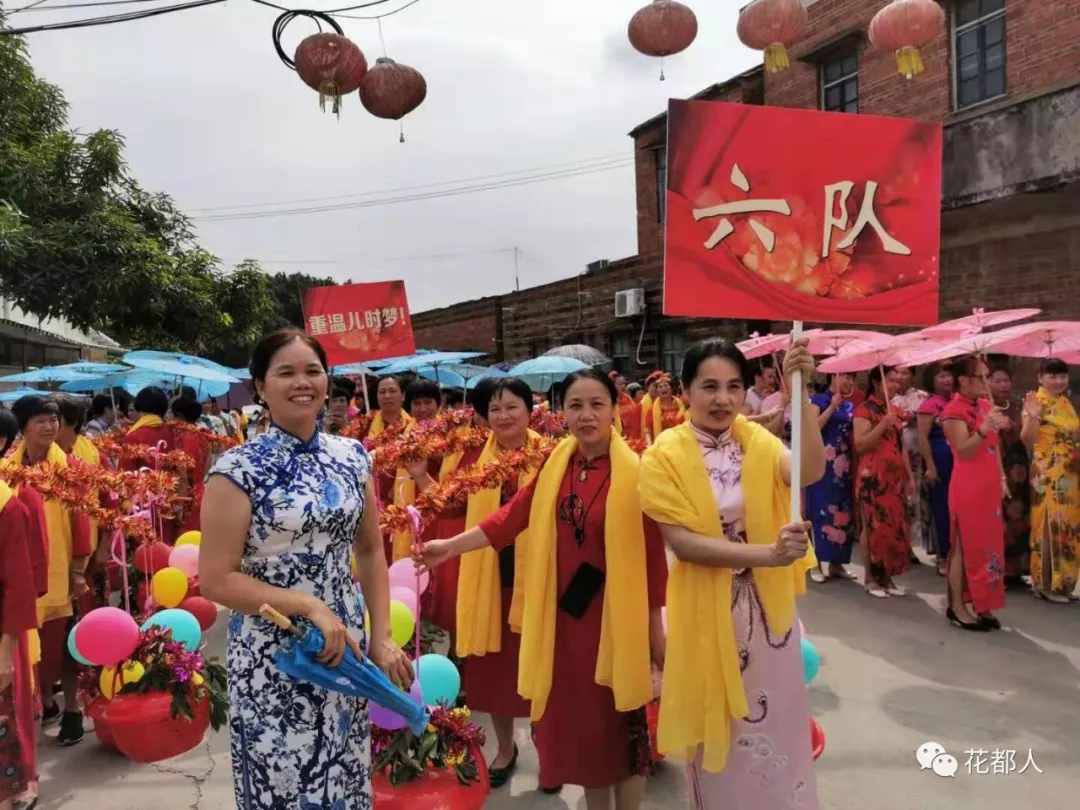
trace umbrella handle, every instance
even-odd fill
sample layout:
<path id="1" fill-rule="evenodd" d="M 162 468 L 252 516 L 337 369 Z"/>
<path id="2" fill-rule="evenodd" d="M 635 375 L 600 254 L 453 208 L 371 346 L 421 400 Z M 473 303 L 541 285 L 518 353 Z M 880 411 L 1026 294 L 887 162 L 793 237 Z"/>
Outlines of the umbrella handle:
<path id="1" fill-rule="evenodd" d="M 263 604 L 259 611 L 260 616 L 276 625 L 281 629 L 291 633 L 298 639 L 303 636 L 302 631 L 293 624 L 290 619 L 268 604 Z"/>

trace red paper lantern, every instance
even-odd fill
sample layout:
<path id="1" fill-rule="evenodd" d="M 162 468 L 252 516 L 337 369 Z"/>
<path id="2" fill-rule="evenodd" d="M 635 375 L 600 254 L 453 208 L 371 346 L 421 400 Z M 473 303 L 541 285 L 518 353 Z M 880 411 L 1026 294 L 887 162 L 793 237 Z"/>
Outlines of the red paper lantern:
<path id="1" fill-rule="evenodd" d="M 873 17 L 868 30 L 870 41 L 875 47 L 896 53 L 899 73 L 910 79 L 922 72 L 924 67 L 919 50 L 939 38 L 945 30 L 945 11 L 935 0 L 893 0 Z"/>
<path id="2" fill-rule="evenodd" d="M 388 57 L 377 58 L 375 65 L 368 71 L 359 88 L 360 99 L 366 110 L 374 116 L 385 119 L 398 120 L 417 108 L 426 98 L 426 81 L 420 72 L 409 66 L 398 63 Z"/>
<path id="3" fill-rule="evenodd" d="M 692 44 L 696 37 L 698 29 L 698 24 L 695 13 L 687 6 L 674 0 L 654 0 L 650 4 L 638 10 L 631 19 L 628 26 L 628 37 L 631 44 L 637 51 L 648 56 L 661 58 L 682 52 Z M 662 67 L 660 79 L 665 80 Z"/>
<path id="4" fill-rule="evenodd" d="M 766 70 L 772 74 L 790 67 L 787 50 L 803 33 L 808 23 L 808 15 L 800 0 L 755 0 L 740 12 L 737 28 L 737 35 L 742 43 L 752 49 L 763 51 Z"/>
<path id="5" fill-rule="evenodd" d="M 141 545 L 134 551 L 133 560 L 136 569 L 145 574 L 151 574 L 168 567 L 171 553 L 173 548 L 165 543 L 155 542 Z"/>
<path id="6" fill-rule="evenodd" d="M 320 107 L 325 110 L 326 98 L 332 99 L 332 111 L 339 114 L 341 97 L 358 89 L 367 71 L 367 64 L 363 52 L 348 38 L 336 33 L 319 33 L 306 37 L 297 47 L 294 60 L 297 73 L 306 84 L 319 92 Z"/>

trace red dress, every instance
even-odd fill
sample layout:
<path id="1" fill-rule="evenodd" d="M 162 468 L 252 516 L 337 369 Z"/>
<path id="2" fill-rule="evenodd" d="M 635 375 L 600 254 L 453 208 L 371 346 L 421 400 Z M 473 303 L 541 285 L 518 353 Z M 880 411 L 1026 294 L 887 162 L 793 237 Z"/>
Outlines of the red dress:
<path id="1" fill-rule="evenodd" d="M 451 650 L 456 632 L 456 606 L 460 565 L 460 558 L 455 557 L 434 569 L 430 587 L 432 595 L 430 616 L 434 624 L 448 632 L 451 637 Z M 432 538 L 425 536 L 424 540 L 438 538 L 451 538 L 465 531 L 466 513 L 466 503 L 443 510 L 431 524 L 434 534 Z M 482 448 L 472 448 L 464 452 L 455 472 L 466 472 L 476 464 L 482 452 Z M 438 480 L 438 472 L 434 477 Z"/>
<path id="2" fill-rule="evenodd" d="M 634 402 L 630 396 L 624 393 L 619 397 L 617 406 L 620 418 L 623 436 L 628 439 L 641 440 L 641 409 L 639 404 Z"/>
<path id="3" fill-rule="evenodd" d="M 12 799 L 25 789 L 27 782 L 36 779 L 36 725 L 34 717 L 34 698 L 27 640 L 28 632 L 37 628 L 36 589 L 31 554 L 33 547 L 41 543 L 28 511 L 21 498 L 12 496 L 0 512 L 0 632 L 14 636 L 17 640 L 11 685 L 0 694 L 0 800 Z"/>
<path id="4" fill-rule="evenodd" d="M 207 438 L 194 431 L 182 431 L 176 434 L 176 445 L 177 449 L 191 456 L 194 461 L 194 466 L 188 469 L 188 474 L 192 501 L 187 506 L 185 517 L 178 530 L 179 534 L 194 530 L 201 530 L 201 504 L 205 488 L 205 480 L 209 462 L 210 444 Z"/>
<path id="5" fill-rule="evenodd" d="M 20 486 L 17 497 L 27 509 L 29 542 L 28 547 L 31 563 L 33 584 L 37 597 L 43 596 L 48 592 L 49 546 L 44 509 L 44 502 L 37 490 L 24 486 Z"/>
<path id="6" fill-rule="evenodd" d="M 860 520 L 860 528 L 867 533 L 871 575 L 878 583 L 907 571 L 910 565 L 909 525 L 906 508 L 907 473 L 904 460 L 900 429 L 890 426 L 872 449 L 860 453 L 857 459 L 855 482 L 855 500 Z M 877 396 L 870 396 L 854 410 L 853 417 L 868 420 L 873 430 L 887 413 L 885 403 Z"/>
<path id="7" fill-rule="evenodd" d="M 156 426 L 144 426 L 128 433 L 122 438 L 122 443 L 126 445 L 144 445 L 155 449 L 163 445 L 164 452 L 171 452 L 177 449 L 176 439 L 173 429 L 167 425 L 163 424 Z M 160 539 L 171 546 L 174 542 L 176 537 L 176 526 L 173 520 L 159 519 L 155 513 L 155 527 L 159 532 Z M 136 462 L 121 462 L 121 469 L 132 471 L 139 469 L 142 465 Z"/>
<path id="8" fill-rule="evenodd" d="M 949 501 L 952 549 L 960 546 L 962 550 L 966 590 L 965 600 L 970 602 L 977 613 L 987 613 L 1005 606 L 1004 572 L 1004 530 L 1001 500 L 995 495 L 1001 491 L 1001 469 L 999 461 L 999 438 L 996 431 L 989 431 L 975 456 L 965 459 L 953 448 L 954 465 L 949 487 Z M 975 400 L 956 394 L 941 412 L 940 421 L 959 420 L 964 423 L 970 436 L 974 436 L 991 408 L 987 400 Z"/>
<path id="9" fill-rule="evenodd" d="M 552 686 L 546 710 L 535 729 L 535 742 L 538 752 L 541 787 L 572 783 L 590 789 L 610 786 L 640 772 L 641 763 L 649 763 L 649 746 L 644 709 L 629 713 L 617 712 L 611 690 L 595 682 L 604 596 L 602 587 L 579 621 L 557 608 Z M 576 477 L 582 469 L 580 457 L 575 457 L 562 481 L 558 497 L 560 513 L 572 490 L 585 508 L 582 546 L 575 540 L 575 526 L 561 515 L 556 522 L 557 593 L 563 593 L 583 562 L 606 571 L 604 527 L 610 478 L 610 461 L 606 457 L 590 462 L 585 482 Z M 480 524 L 495 549 L 507 548 L 529 523 L 534 484 L 521 491 L 508 505 Z M 649 607 L 656 610 L 664 605 L 668 570 L 663 541 L 655 522 L 643 515 L 646 549 Z"/>

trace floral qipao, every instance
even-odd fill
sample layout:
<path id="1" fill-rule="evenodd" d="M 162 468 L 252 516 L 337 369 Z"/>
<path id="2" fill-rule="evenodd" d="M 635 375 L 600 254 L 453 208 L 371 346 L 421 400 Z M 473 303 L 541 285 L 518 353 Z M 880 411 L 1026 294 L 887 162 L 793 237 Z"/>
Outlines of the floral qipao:
<path id="1" fill-rule="evenodd" d="M 1067 596 L 1075 591 L 1080 560 L 1080 477 L 1077 466 L 1077 435 L 1080 430 L 1080 421 L 1069 399 L 1064 395 L 1056 396 L 1041 387 L 1037 396 L 1042 409 L 1038 434 L 1034 445 L 1031 469 L 1031 553 L 1030 570 L 1033 588 L 1042 593 Z"/>
<path id="2" fill-rule="evenodd" d="M 977 613 L 986 613 L 1004 607 L 1004 537 L 1002 517 L 1002 502 L 998 496 L 1002 491 L 999 438 L 996 431 L 988 431 L 974 456 L 964 459 L 953 446 L 954 462 L 949 491 L 952 547 L 962 551 L 966 587 L 970 601 Z M 969 438 L 976 435 L 992 406 L 986 399 L 975 400 L 957 393 L 941 413 L 941 421 L 959 420 L 966 426 Z M 951 554 L 949 565 L 956 561 Z"/>
<path id="3" fill-rule="evenodd" d="M 806 488 L 804 503 L 807 517 L 812 521 L 815 550 L 820 563 L 846 564 L 850 562 L 855 532 L 854 531 L 851 476 L 852 454 L 852 417 L 855 406 L 845 398 L 836 408 L 821 430 L 825 447 L 826 469 L 824 476 L 818 481 Z M 824 393 L 815 395 L 810 399 L 822 414 L 830 407 L 832 394 Z"/>
<path id="4" fill-rule="evenodd" d="M 855 494 L 862 530 L 866 532 L 870 557 L 869 566 L 872 577 L 879 582 L 906 572 L 910 566 L 909 525 L 905 498 L 908 476 L 904 461 L 900 430 L 891 426 L 882 434 L 874 447 L 858 455 Z M 873 430 L 887 414 L 887 406 L 878 396 L 871 396 L 854 411 L 854 417 L 867 420 Z"/>
<path id="5" fill-rule="evenodd" d="M 369 810 L 372 806 L 369 721 L 366 701 L 294 681 L 277 670 L 272 657 L 288 636 L 262 617 L 233 613 L 228 626 L 227 664 L 231 713 L 231 749 L 237 805 L 244 810 Z M 371 460 L 358 441 L 320 433 L 305 442 L 273 425 L 268 432 L 223 454 L 209 473 L 226 477 L 250 498 L 252 515 L 241 563 L 243 573 L 274 586 L 308 592 L 325 602 L 363 644 L 363 605 L 351 574 L 350 553 L 365 504 L 365 486 L 371 474 Z"/>

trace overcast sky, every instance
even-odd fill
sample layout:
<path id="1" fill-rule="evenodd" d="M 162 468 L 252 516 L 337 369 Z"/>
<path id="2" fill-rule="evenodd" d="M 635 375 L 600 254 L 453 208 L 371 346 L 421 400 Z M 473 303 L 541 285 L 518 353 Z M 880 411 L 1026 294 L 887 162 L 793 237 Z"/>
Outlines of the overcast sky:
<path id="1" fill-rule="evenodd" d="M 699 38 L 686 53 L 665 60 L 666 82 L 658 82 L 659 62 L 635 53 L 626 40 L 627 22 L 643 0 L 424 0 L 381 22 L 388 56 L 421 70 L 428 83 L 427 101 L 404 121 L 406 144 L 399 144 L 397 123 L 371 118 L 353 95 L 346 98 L 340 121 L 319 111 L 317 96 L 280 62 L 272 46 L 271 29 L 278 11 L 243 0 L 131 23 L 29 36 L 31 56 L 37 72 L 64 89 L 73 126 L 85 131 L 105 126 L 122 132 L 131 169 L 145 187 L 170 192 L 193 217 L 248 212 L 216 209 L 358 195 L 335 204 L 446 190 L 460 181 L 537 169 L 607 166 L 605 171 L 471 194 L 294 216 L 197 222 L 201 244 L 229 263 L 256 257 L 270 270 L 299 271 L 357 281 L 403 278 L 413 312 L 513 290 L 513 247 L 519 247 L 522 287 L 575 275 L 591 260 L 621 258 L 636 253 L 631 128 L 664 109 L 668 97 L 685 97 L 754 65 L 761 56 L 742 47 L 734 34 L 739 2 L 689 0 L 699 19 Z M 372 62 L 382 53 L 375 21 L 341 20 L 342 26 Z M 132 9 L 120 8 L 14 14 L 11 24 L 29 25 Z M 314 27 L 300 19 L 284 35 L 288 52 Z M 316 8 L 341 7 L 345 0 L 308 0 Z M 402 6 L 407 0 L 394 0 L 360 15 Z M 528 175 L 517 174 L 479 182 L 500 182 Z M 46 6 L 75 0 L 46 0 Z"/>

